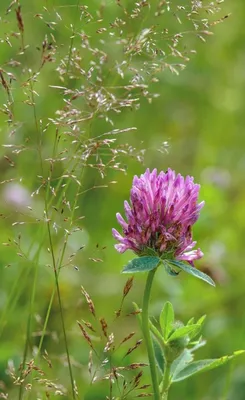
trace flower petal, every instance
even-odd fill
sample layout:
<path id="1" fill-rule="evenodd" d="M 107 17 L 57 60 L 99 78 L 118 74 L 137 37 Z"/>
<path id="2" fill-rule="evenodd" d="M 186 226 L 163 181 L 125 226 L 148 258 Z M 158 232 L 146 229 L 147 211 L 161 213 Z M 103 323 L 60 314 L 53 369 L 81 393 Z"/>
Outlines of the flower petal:
<path id="1" fill-rule="evenodd" d="M 179 260 L 191 262 L 198 259 L 202 258 L 204 254 L 203 253 L 200 249 L 199 249 L 191 251 L 187 252 L 186 252 L 176 257 Z"/>

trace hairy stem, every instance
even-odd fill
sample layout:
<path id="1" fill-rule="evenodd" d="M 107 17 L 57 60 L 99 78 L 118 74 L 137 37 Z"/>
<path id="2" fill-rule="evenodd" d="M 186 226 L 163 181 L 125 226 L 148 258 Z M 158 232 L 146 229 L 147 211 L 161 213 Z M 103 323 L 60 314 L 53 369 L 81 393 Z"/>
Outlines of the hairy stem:
<path id="1" fill-rule="evenodd" d="M 147 349 L 148 357 L 150 368 L 152 383 L 153 390 L 154 394 L 154 400 L 160 400 L 160 395 L 157 374 L 156 365 L 153 345 L 151 336 L 150 332 L 149 321 L 148 310 L 151 291 L 152 284 L 156 269 L 154 269 L 148 273 L 144 294 L 143 300 L 142 317 L 142 329 Z"/>
<path id="2" fill-rule="evenodd" d="M 161 400 L 168 400 L 168 395 L 170 384 L 170 375 L 171 363 L 170 363 L 165 360 L 164 370 L 164 374 L 162 383 L 161 388 L 162 388 L 161 393 Z"/>

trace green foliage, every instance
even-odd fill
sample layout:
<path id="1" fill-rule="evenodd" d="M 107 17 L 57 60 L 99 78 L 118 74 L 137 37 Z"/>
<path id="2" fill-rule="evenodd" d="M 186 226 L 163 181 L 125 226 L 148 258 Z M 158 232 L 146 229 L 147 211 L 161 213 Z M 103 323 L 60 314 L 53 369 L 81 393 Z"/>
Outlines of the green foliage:
<path id="1" fill-rule="evenodd" d="M 200 327 L 195 324 L 191 325 L 185 326 L 178 327 L 180 328 L 175 329 L 173 333 L 171 333 L 167 340 L 169 342 L 174 341 L 177 339 L 179 339 L 186 336 L 186 335 L 193 334 L 193 332 L 196 332 L 197 328 L 199 328 Z"/>
<path id="2" fill-rule="evenodd" d="M 147 166 L 165 170 L 168 166 L 184 174 L 194 175 L 201 184 L 201 197 L 206 203 L 200 222 L 195 228 L 195 236 L 206 256 L 196 268 L 211 275 L 219 288 L 214 291 L 180 273 L 175 280 L 158 271 L 152 298 L 152 311 L 159 313 L 159 298 L 169 298 L 176 306 L 177 317 L 187 321 L 192 315 L 209 314 L 204 336 L 210 339 L 204 354 L 210 359 L 243 346 L 244 337 L 244 309 L 242 299 L 245 283 L 240 261 L 245 257 L 243 242 L 244 232 L 244 123 L 244 0 L 226 3 L 203 1 L 140 2 L 91 0 L 86 2 L 53 0 L 19 1 L 2 0 L 0 26 L 0 127 L 1 207 L 0 330 L 2 349 L 0 355 L 1 396 L 8 392 L 10 398 L 42 398 L 62 395 L 71 399 L 72 392 L 57 292 L 54 286 L 54 268 L 58 272 L 61 300 L 73 375 L 80 398 L 104 399 L 116 386 L 109 359 L 103 352 L 107 339 L 101 335 L 100 315 L 110 318 L 116 305 L 123 278 L 118 271 L 133 255 L 119 255 L 114 251 L 111 230 L 115 223 L 115 214 L 128 194 L 133 174 L 142 172 Z M 237 360 L 233 370 L 223 368 L 222 373 L 214 371 L 173 388 L 173 398 L 210 398 L 229 397 L 236 399 L 243 395 L 244 362 L 237 368 Z M 76 321 L 89 321 L 91 314 L 81 293 L 81 285 L 85 286 L 96 303 L 96 321 L 91 322 L 98 335 L 84 326 L 105 357 L 91 364 L 87 343 Z M 129 332 L 139 330 L 131 314 L 129 297 L 120 326 L 109 324 L 118 344 Z M 134 300 L 140 304 L 143 286 L 140 275 L 134 291 Z M 113 359 L 113 366 L 122 366 L 126 352 L 119 350 Z M 132 387 L 136 375 L 133 369 L 125 371 L 127 383 Z M 23 359 L 25 369 L 22 393 L 19 384 L 21 373 L 19 367 Z M 136 357 L 139 362 L 146 361 L 143 345 Z M 149 376 L 144 372 L 141 386 L 149 384 Z M 97 367 L 98 379 L 93 380 L 93 366 Z M 88 383 L 91 389 L 90 394 L 85 394 Z M 109 360 L 105 368 L 102 361 Z M 232 18 L 225 18 L 231 12 Z"/>
<path id="3" fill-rule="evenodd" d="M 193 276 L 198 278 L 208 283 L 213 286 L 215 286 L 215 284 L 212 278 L 206 274 L 199 270 L 193 267 L 192 267 L 188 264 L 187 263 L 175 260 L 164 260 L 164 262 L 163 263 L 170 267 L 176 267 L 183 271 L 188 273 Z"/>
<path id="4" fill-rule="evenodd" d="M 172 267 L 178 268 L 183 271 L 208 283 L 213 286 L 216 286 L 212 278 L 206 274 L 184 262 L 176 260 L 168 259 L 161 260 L 159 257 L 149 256 L 141 256 L 143 257 L 136 258 L 128 262 L 128 263 L 123 269 L 122 273 L 131 273 L 148 272 L 158 267 L 161 262 L 166 269 L 170 276 L 176 276 L 179 274 Z"/>
<path id="5" fill-rule="evenodd" d="M 164 372 L 164 364 L 165 362 L 163 354 L 162 349 L 158 341 L 154 338 L 153 339 L 154 352 L 156 361 L 161 373 L 162 376 Z"/>
<path id="6" fill-rule="evenodd" d="M 172 332 L 174 320 L 174 311 L 173 307 L 171 303 L 167 301 L 164 305 L 164 306 L 161 312 L 159 321 L 164 340 L 167 341 L 168 338 L 170 333 Z"/>
<path id="7" fill-rule="evenodd" d="M 130 274 L 141 272 L 148 272 L 152 270 L 156 269 L 160 262 L 160 261 L 159 257 L 141 256 L 143 257 L 136 258 L 132 260 L 124 267 L 122 272 L 125 273 L 132 273 Z"/>
<path id="8" fill-rule="evenodd" d="M 194 375 L 214 369 L 226 363 L 236 357 L 244 354 L 245 350 L 240 350 L 236 351 L 230 356 L 225 356 L 215 359 L 209 359 L 194 361 L 193 352 L 205 344 L 200 337 L 200 333 L 203 327 L 205 316 L 201 317 L 195 324 L 193 318 L 184 325 L 178 321 L 174 321 L 174 314 L 173 307 L 170 302 L 166 302 L 160 315 L 160 319 L 161 333 L 150 321 L 150 327 L 154 340 L 154 347 L 156 360 L 161 372 L 162 382 L 160 385 L 162 391 L 169 388 L 173 383 L 184 380 Z M 192 340 L 198 336 L 199 336 L 196 342 Z M 169 371 L 166 377 L 167 367 Z"/>
<path id="9" fill-rule="evenodd" d="M 198 373 L 200 373 L 208 371 L 223 365 L 224 364 L 233 359 L 233 358 L 238 356 L 244 354 L 245 350 L 241 350 L 241 351 L 234 352 L 234 354 L 230 356 L 224 356 L 220 358 L 216 359 L 206 360 L 195 361 L 190 363 L 190 365 L 187 361 L 187 356 L 185 355 L 186 359 L 185 360 L 185 364 L 188 364 L 183 368 L 179 367 L 178 363 L 175 368 L 178 369 L 178 373 L 174 372 L 172 378 L 172 382 L 176 382 L 181 381 L 190 377 Z M 181 362 L 182 364 L 182 359 Z"/>

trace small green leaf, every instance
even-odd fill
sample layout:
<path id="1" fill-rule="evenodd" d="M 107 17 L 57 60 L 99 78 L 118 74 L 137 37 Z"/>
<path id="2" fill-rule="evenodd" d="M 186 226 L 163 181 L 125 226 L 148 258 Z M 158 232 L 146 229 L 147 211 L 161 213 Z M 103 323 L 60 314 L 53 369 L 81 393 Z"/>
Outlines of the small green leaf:
<path id="1" fill-rule="evenodd" d="M 206 345 L 206 341 L 204 340 L 200 337 L 198 341 L 193 344 L 193 346 L 190 350 L 192 353 L 202 347 Z"/>
<path id="2" fill-rule="evenodd" d="M 206 318 L 206 315 L 204 315 L 198 319 L 197 324 L 203 325 L 204 322 Z"/>
<path id="3" fill-rule="evenodd" d="M 203 327 L 204 322 L 206 318 L 206 315 L 203 316 L 198 320 L 196 324 L 197 328 L 196 331 L 194 331 L 189 335 L 189 339 L 192 340 L 200 333 Z"/>
<path id="4" fill-rule="evenodd" d="M 147 256 L 141 256 L 143 257 L 139 257 L 132 260 L 124 267 L 122 273 L 127 273 L 148 272 L 155 269 L 158 265 L 160 261 L 161 260 L 157 257 Z"/>
<path id="5" fill-rule="evenodd" d="M 177 272 L 172 268 L 170 266 L 167 262 L 163 261 L 163 264 L 167 273 L 171 276 L 178 276 L 179 274 L 179 272 Z"/>
<path id="6" fill-rule="evenodd" d="M 157 340 L 153 337 L 153 346 L 154 348 L 155 358 L 157 362 L 157 364 L 163 376 L 164 370 L 164 358 L 161 346 L 160 345 Z"/>
<path id="7" fill-rule="evenodd" d="M 189 265 L 184 262 L 175 260 L 166 260 L 164 261 L 171 265 L 170 266 L 170 267 L 173 266 L 179 268 L 184 271 L 206 282 L 213 286 L 215 286 L 215 282 L 211 279 L 211 277 L 199 270 Z"/>
<path id="8" fill-rule="evenodd" d="M 192 353 L 189 349 L 185 349 L 180 355 L 177 359 L 174 360 L 171 366 L 171 376 L 175 376 L 181 371 L 189 364 L 192 362 L 194 357 L 193 357 Z"/>
<path id="9" fill-rule="evenodd" d="M 164 338 L 163 338 L 161 333 L 151 321 L 149 318 L 149 326 L 151 333 L 155 338 L 156 339 L 157 339 L 159 344 L 162 346 L 164 345 Z"/>
<path id="10" fill-rule="evenodd" d="M 188 325 L 186 326 L 190 325 L 194 324 L 194 317 L 192 317 L 187 323 L 186 325 Z"/>
<path id="11" fill-rule="evenodd" d="M 169 335 L 173 328 L 174 318 L 174 311 L 173 307 L 171 303 L 167 301 L 166 303 L 165 303 L 160 315 L 160 324 L 163 336 L 165 341 L 166 341 Z"/>
<path id="12" fill-rule="evenodd" d="M 177 339 L 184 337 L 189 334 L 198 329 L 200 327 L 196 324 L 193 325 L 183 326 L 179 328 L 178 328 L 172 333 L 168 339 L 168 342 L 170 342 Z"/>
<path id="13" fill-rule="evenodd" d="M 155 326 L 151 321 L 149 318 L 149 327 L 152 335 L 155 341 L 155 339 L 159 342 L 157 343 L 163 344 L 163 338 L 161 334 Z M 141 310 L 135 302 L 133 302 L 133 304 L 134 308 L 137 313 L 137 318 L 139 322 L 141 329 L 142 327 L 142 323 Z"/>
<path id="14" fill-rule="evenodd" d="M 195 361 L 189 364 L 181 370 L 177 371 L 176 369 L 173 375 L 172 380 L 174 382 L 180 381 L 188 378 L 198 373 L 205 372 L 218 367 L 226 363 L 230 360 L 239 355 L 244 354 L 245 350 L 240 350 L 242 351 L 237 351 L 232 354 L 234 355 L 228 356 L 224 356 L 220 358 L 216 359 L 209 359 L 205 360 Z"/>

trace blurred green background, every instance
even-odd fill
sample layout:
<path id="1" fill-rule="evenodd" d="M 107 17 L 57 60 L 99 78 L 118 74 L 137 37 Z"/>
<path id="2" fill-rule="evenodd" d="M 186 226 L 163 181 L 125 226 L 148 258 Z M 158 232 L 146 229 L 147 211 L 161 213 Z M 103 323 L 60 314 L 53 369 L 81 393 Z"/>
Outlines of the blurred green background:
<path id="1" fill-rule="evenodd" d="M 46 218 L 50 218 L 52 242 L 57 264 L 64 254 L 59 280 L 70 352 L 74 365 L 74 375 L 82 398 L 94 400 L 105 399 L 109 389 L 108 382 L 96 383 L 87 390 L 88 376 L 87 369 L 89 348 L 77 326 L 77 320 L 92 320 L 80 289 L 82 284 L 94 300 L 97 315 L 113 321 L 115 311 L 120 305 L 122 291 L 126 280 L 120 273 L 122 266 L 133 256 L 128 252 L 121 256 L 115 251 L 111 228 L 118 228 L 115 213 L 123 211 L 123 200 L 128 199 L 133 176 L 144 172 L 146 167 L 165 170 L 169 167 L 184 175 L 192 175 L 201 186 L 200 197 L 206 204 L 194 229 L 194 236 L 205 255 L 196 265 L 209 274 L 218 282 L 215 289 L 182 273 L 178 278 L 169 277 L 161 270 L 157 275 L 152 296 L 151 313 L 156 316 L 167 299 L 173 303 L 178 319 L 185 322 L 190 318 L 207 314 L 204 336 L 209 343 L 195 355 L 200 358 L 215 358 L 245 347 L 245 279 L 243 274 L 245 219 L 245 170 L 244 139 L 245 68 L 244 27 L 245 5 L 243 0 L 230 1 L 220 4 L 222 10 L 215 15 L 207 13 L 208 2 L 171 1 L 159 21 L 154 13 L 161 2 L 151 1 L 151 9 L 146 3 L 137 17 L 132 15 L 137 6 L 135 2 L 94 1 L 83 3 L 68 1 L 22 1 L 18 27 L 17 4 L 3 0 L 1 4 L 0 47 L 1 72 L 0 109 L 1 148 L 0 152 L 1 184 L 0 190 L 1 212 L 0 240 L 2 244 L 0 263 L 0 377 L 3 392 L 9 392 L 11 399 L 18 398 L 19 388 L 6 373 L 7 363 L 13 361 L 17 369 L 27 347 L 29 360 L 35 354 L 54 287 L 54 279 Z M 136 49 L 144 28 L 157 32 L 156 45 L 167 52 L 169 43 L 159 32 L 186 32 L 190 30 L 190 20 L 183 17 L 181 25 L 176 18 L 178 6 L 194 7 L 198 2 L 200 11 L 199 21 L 212 20 L 211 29 L 216 34 L 205 36 L 206 44 L 194 34 L 183 36 L 179 50 L 190 54 L 190 61 L 177 60 L 187 67 L 178 75 L 165 68 L 147 77 L 147 63 L 151 59 L 146 48 L 141 52 Z M 238 361 L 174 386 L 170 393 L 170 399 L 230 399 L 245 400 L 245 360 L 242 356 Z M 46 349 L 55 367 L 49 370 L 43 360 L 36 361 L 45 371 L 47 377 L 68 387 L 69 381 L 58 301 L 55 294 L 42 350 Z M 112 129 L 138 128 L 119 135 L 101 137 L 118 139 L 110 147 L 118 151 L 118 159 L 111 161 L 112 153 L 105 143 L 101 149 L 96 149 L 97 137 Z M 113 328 L 118 341 L 135 329 L 137 338 L 141 337 L 135 317 L 122 317 Z M 132 300 L 140 305 L 146 276 L 137 276 L 133 287 L 125 302 L 125 314 L 133 311 Z M 115 113 L 112 96 L 103 101 L 104 94 L 97 90 L 99 85 L 115 89 L 114 94 L 119 100 L 115 102 Z M 41 387 L 32 382 L 34 387 L 30 394 L 24 390 L 25 398 L 47 398 Z M 145 348 L 142 344 L 130 357 L 130 361 L 146 362 Z M 146 94 L 143 87 L 124 89 L 137 77 L 139 83 L 148 85 L 145 90 L 160 96 Z M 124 75 L 117 74 L 115 65 L 124 62 L 124 56 L 127 61 L 122 67 Z M 110 25 L 117 18 L 127 21 L 115 29 Z M 99 172 L 102 161 L 108 164 L 104 179 Z M 136 156 L 144 153 L 144 163 L 139 163 Z M 126 99 L 131 104 L 121 107 L 120 101 Z M 130 102 L 133 97 L 138 98 L 135 108 Z M 175 63 L 174 57 L 168 56 L 166 62 Z M 145 371 L 145 382 L 149 383 L 150 378 Z M 98 52 L 90 50 L 86 40 Z M 90 157 L 84 157 L 85 151 L 91 151 Z M 32 335 L 26 342 L 27 329 Z M 136 48 L 126 50 L 133 42 Z M 123 351 L 115 359 L 120 362 Z M 155 54 L 157 63 L 162 55 Z M 24 25 L 23 38 L 20 17 Z M 46 201 L 48 216 L 44 214 Z M 80 230 L 69 234 L 78 226 Z M 112 127 L 106 117 L 114 122 Z M 70 99 L 76 93 L 78 99 Z M 136 74 L 142 71 L 142 78 Z"/>

